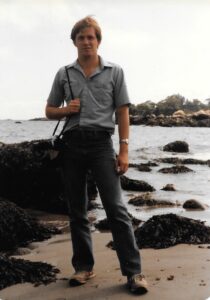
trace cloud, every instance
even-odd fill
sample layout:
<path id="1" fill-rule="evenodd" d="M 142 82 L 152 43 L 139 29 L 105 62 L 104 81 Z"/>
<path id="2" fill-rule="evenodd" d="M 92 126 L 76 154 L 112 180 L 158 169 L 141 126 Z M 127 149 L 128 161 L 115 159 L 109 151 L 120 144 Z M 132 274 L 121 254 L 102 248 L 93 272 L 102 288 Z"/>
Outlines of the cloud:
<path id="1" fill-rule="evenodd" d="M 100 50 L 101 55 L 106 59 L 120 64 L 124 68 L 131 97 L 136 102 L 148 100 L 158 101 L 173 93 L 180 93 L 189 98 L 197 97 L 201 100 L 209 97 L 210 42 L 209 38 L 210 18 L 210 2 L 206 0 L 134 0 L 130 1 L 124 0 L 108 0 L 104 2 L 96 0 L 87 1 L 83 0 L 20 0 L 16 1 L 6 0 L 0 0 L 0 64 L 1 100 L 5 103 L 0 112 L 0 117 L 13 114 L 25 116 L 35 117 L 43 111 L 45 100 L 50 90 L 53 78 L 58 68 L 76 59 L 76 52 L 69 38 L 70 31 L 75 22 L 87 15 L 94 15 L 102 28 L 103 38 Z M 24 110 L 17 107 L 24 106 Z"/>

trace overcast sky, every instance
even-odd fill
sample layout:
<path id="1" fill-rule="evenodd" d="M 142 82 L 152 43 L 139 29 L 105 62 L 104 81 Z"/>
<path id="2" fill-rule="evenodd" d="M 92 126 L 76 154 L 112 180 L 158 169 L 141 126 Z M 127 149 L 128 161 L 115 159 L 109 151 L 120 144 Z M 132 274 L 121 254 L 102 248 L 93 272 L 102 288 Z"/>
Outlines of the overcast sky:
<path id="1" fill-rule="evenodd" d="M 44 108 L 55 74 L 60 67 L 75 60 L 77 53 L 69 37 L 71 29 L 75 22 L 88 15 L 94 15 L 102 28 L 103 39 L 98 53 L 107 60 L 120 64 L 124 69 L 131 101 L 136 104 L 148 100 L 156 101 L 164 100 L 167 96 L 178 93 L 190 100 L 195 99 L 204 100 L 210 97 L 210 0 L 87 0 L 0 0 L 0 119 L 26 119 L 44 116 Z"/>

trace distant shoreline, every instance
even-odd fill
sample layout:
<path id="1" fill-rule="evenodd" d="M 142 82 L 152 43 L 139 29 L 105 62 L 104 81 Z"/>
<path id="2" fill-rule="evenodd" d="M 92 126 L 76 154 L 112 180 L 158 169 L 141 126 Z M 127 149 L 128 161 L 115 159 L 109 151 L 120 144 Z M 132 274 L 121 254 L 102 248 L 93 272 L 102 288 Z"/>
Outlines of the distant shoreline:
<path id="1" fill-rule="evenodd" d="M 175 111 L 172 115 L 166 115 L 162 114 L 156 115 L 153 113 L 143 114 L 145 115 L 131 113 L 129 117 L 130 119 L 130 125 L 141 125 L 150 126 L 173 127 L 209 127 L 210 129 L 210 110 L 200 110 L 195 112 L 187 113 L 186 113 L 182 110 L 177 110 L 179 111 Z M 49 120 L 48 118 L 44 117 L 35 117 L 37 118 L 33 118 L 24 120 L 17 119 L 17 120 L 13 119 L 9 119 L 1 120 L 2 121 L 8 121 L 10 120 L 18 124 L 19 123 L 27 121 L 52 121 L 57 122 L 57 120 Z"/>

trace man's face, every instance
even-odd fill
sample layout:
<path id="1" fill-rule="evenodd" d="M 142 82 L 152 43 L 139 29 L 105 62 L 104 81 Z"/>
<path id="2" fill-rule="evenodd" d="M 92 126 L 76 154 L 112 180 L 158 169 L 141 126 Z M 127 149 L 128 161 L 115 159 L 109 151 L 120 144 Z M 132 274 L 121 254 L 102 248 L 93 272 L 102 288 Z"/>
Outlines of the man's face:
<path id="1" fill-rule="evenodd" d="M 92 56 L 97 55 L 97 50 L 100 43 L 99 42 L 97 39 L 95 31 L 96 30 L 92 27 L 87 27 L 80 31 L 76 36 L 74 43 L 78 50 L 78 55 L 81 56 Z"/>

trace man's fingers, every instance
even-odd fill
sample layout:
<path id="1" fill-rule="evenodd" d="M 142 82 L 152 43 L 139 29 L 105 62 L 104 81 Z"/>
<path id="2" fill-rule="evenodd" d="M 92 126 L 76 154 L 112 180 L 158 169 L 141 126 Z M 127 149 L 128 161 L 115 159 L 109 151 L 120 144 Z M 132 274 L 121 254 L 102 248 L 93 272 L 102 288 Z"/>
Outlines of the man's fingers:
<path id="1" fill-rule="evenodd" d="M 71 100 L 68 105 L 70 113 L 78 113 L 80 110 L 80 99 L 78 98 Z"/>
<path id="2" fill-rule="evenodd" d="M 128 165 L 126 164 L 120 163 L 117 159 L 116 164 L 116 170 L 117 174 L 121 175 L 125 173 L 128 169 Z"/>

